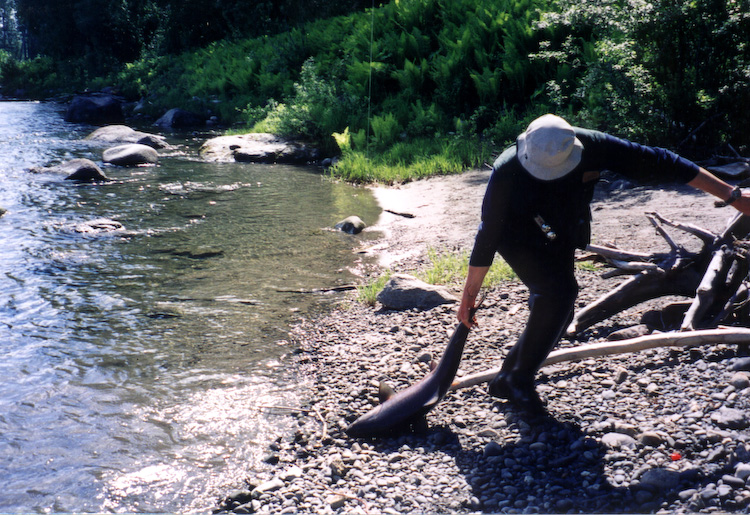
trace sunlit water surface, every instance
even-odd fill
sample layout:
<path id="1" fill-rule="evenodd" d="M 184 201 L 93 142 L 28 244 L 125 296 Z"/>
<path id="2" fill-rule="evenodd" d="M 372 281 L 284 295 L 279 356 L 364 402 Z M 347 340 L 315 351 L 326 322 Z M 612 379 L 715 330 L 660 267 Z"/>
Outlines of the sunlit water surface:
<path id="1" fill-rule="evenodd" d="M 259 467 L 270 441 L 283 433 L 292 419 L 264 407 L 299 403 L 299 380 L 284 358 L 291 350 L 285 340 L 287 329 L 296 318 L 327 307 L 336 296 L 294 293 L 299 290 L 345 284 L 353 281 L 354 249 L 367 236 L 351 236 L 329 230 L 338 220 L 355 213 L 372 224 L 380 211 L 368 191 L 325 180 L 316 169 L 281 166 L 201 163 L 196 156 L 201 138 L 171 138 L 177 148 L 163 153 L 159 166 L 140 168 L 104 168 L 112 183 L 77 186 L 52 173 L 29 173 L 28 168 L 85 156 L 99 163 L 102 149 L 80 141 L 94 128 L 66 124 L 56 104 L 0 103 L 0 207 L 8 211 L 0 220 L 0 512 L 143 511 L 206 511 L 215 507 L 216 500 Z M 99 218 L 123 224 L 115 231 L 111 222 L 90 224 Z"/>

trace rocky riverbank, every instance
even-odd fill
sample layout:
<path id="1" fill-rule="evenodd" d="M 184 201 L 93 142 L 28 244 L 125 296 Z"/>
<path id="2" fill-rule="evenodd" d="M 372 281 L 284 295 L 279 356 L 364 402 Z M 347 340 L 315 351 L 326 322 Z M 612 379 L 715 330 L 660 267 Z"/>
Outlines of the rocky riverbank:
<path id="1" fill-rule="evenodd" d="M 247 484 L 221 501 L 220 510 L 241 513 L 444 513 L 511 512 L 515 513 L 690 512 L 745 511 L 750 503 L 750 378 L 744 348 L 722 345 L 676 350 L 665 349 L 545 367 L 538 377 L 538 389 L 547 403 L 548 416 L 531 418 L 486 395 L 483 385 L 453 392 L 429 415 L 427 433 L 369 440 L 349 439 L 341 430 L 376 403 L 377 381 L 382 380 L 400 389 L 425 376 L 431 356 L 438 357 L 455 325 L 455 305 L 426 311 L 391 312 L 359 305 L 347 297 L 339 310 L 314 320 L 305 320 L 292 330 L 293 361 L 300 370 L 300 386 L 309 396 L 304 406 L 290 410 L 278 408 L 275 415 L 295 417 L 297 429 L 268 448 L 267 469 L 247 479 Z M 471 244 L 487 172 L 417 182 L 401 188 L 377 191 L 383 208 L 395 212 L 383 216 L 384 241 L 372 248 L 392 270 L 408 271 L 421 266 L 426 248 L 466 248 Z M 642 214 L 656 209 L 663 215 L 718 231 L 732 212 L 714 209 L 710 198 L 684 187 L 630 188 L 613 181 L 601 185 L 594 206 L 594 238 L 632 250 L 663 249 L 664 245 Z M 522 329 L 527 312 L 525 287 L 511 282 L 490 292 L 479 318 L 480 326 L 470 333 L 459 375 L 497 366 Z M 575 341 L 563 340 L 560 347 L 603 340 L 612 332 L 637 323 L 648 306 L 631 309 L 578 335 Z M 603 280 L 598 270 L 578 269 L 581 307 L 616 285 L 617 279 Z"/>

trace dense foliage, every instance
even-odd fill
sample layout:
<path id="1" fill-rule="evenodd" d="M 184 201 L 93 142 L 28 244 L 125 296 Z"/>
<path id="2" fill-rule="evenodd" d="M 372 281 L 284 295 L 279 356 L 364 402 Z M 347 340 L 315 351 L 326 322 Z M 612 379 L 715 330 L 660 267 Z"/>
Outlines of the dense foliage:
<path id="1" fill-rule="evenodd" d="M 398 0 L 360 12 L 361 2 L 352 0 L 343 5 L 323 0 L 303 2 L 210 2 L 163 0 L 110 0 L 113 10 L 86 9 L 88 0 L 72 0 L 55 4 L 41 0 L 17 0 L 19 17 L 52 41 L 63 41 L 90 66 L 91 75 L 80 74 L 88 87 L 113 85 L 130 99 L 146 99 L 146 112 L 155 116 L 175 105 L 215 116 L 228 123 L 242 121 L 253 129 L 304 137 L 344 153 L 336 171 L 347 179 L 396 181 L 434 173 L 450 173 L 491 160 L 490 151 L 510 141 L 528 121 L 542 112 L 553 111 L 568 117 L 572 122 L 699 156 L 729 143 L 742 152 L 750 147 L 750 128 L 745 120 L 750 107 L 750 0 L 595 0 Z M 0 58 L 0 73 L 5 89 L 34 86 L 45 94 L 70 81 L 59 65 L 64 60 L 59 46 L 46 50 L 46 56 L 22 63 Z M 21 7 L 42 4 L 68 22 L 55 27 L 31 24 L 33 16 Z M 304 23 L 308 11 L 326 17 L 334 9 L 351 13 Z M 95 81 L 92 77 L 101 68 L 117 71 Z M 86 26 L 86 38 L 70 38 Z M 132 6 L 127 12 L 113 6 Z M 193 51 L 174 53 L 198 45 Z M 79 10 L 64 9 L 71 3 Z"/>
<path id="2" fill-rule="evenodd" d="M 323 0 L 276 0 L 272 1 L 240 0 L 224 1 L 215 0 L 0 0 L 0 22 L 4 11 L 13 16 L 24 28 L 30 55 L 47 55 L 57 60 L 76 61 L 81 60 L 90 66 L 98 66 L 97 71 L 102 71 L 106 65 L 128 62 L 149 54 L 158 55 L 170 54 L 205 45 L 217 40 L 247 38 L 281 32 L 315 19 L 337 15 L 371 5 L 365 0 L 350 0 L 335 2 Z M 4 31 L 6 26 L 0 23 L 0 32 Z"/>

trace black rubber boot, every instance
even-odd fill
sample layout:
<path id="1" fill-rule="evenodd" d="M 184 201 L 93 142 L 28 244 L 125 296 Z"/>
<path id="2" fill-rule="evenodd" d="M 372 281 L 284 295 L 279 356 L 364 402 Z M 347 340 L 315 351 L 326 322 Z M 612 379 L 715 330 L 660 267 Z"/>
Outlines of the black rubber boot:
<path id="1" fill-rule="evenodd" d="M 573 305 L 577 291 L 572 291 L 567 294 L 563 293 L 551 294 L 532 293 L 529 300 L 530 312 L 526 327 L 516 343 L 508 354 L 499 373 L 489 384 L 488 393 L 493 396 L 505 399 L 520 409 L 533 412 L 544 411 L 544 405 L 534 387 L 534 376 L 569 324 Z"/>

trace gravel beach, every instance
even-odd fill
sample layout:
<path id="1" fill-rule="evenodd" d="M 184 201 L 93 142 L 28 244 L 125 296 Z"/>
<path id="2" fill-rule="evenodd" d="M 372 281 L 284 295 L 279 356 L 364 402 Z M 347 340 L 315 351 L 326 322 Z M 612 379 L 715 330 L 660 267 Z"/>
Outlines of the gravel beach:
<path id="1" fill-rule="evenodd" d="M 377 403 L 377 385 L 382 378 L 400 390 L 426 375 L 431 357 L 438 358 L 456 324 L 454 304 L 425 311 L 394 312 L 358 304 L 351 293 L 334 312 L 296 325 L 289 341 L 296 350 L 287 358 L 299 371 L 300 389 L 307 400 L 302 406 L 278 414 L 295 418 L 296 430 L 269 446 L 266 467 L 221 501 L 216 511 L 287 513 L 631 513 L 747 512 L 750 501 L 750 366 L 747 348 L 725 345 L 655 350 L 544 367 L 538 376 L 538 390 L 547 404 L 548 416 L 530 417 L 487 395 L 484 384 L 452 392 L 427 416 L 428 432 L 380 439 L 348 439 L 342 429 Z M 470 250 L 488 171 L 473 171 L 457 176 L 432 178 L 395 188 L 374 188 L 384 212 L 375 230 L 383 234 L 382 240 L 361 252 L 377 256 L 383 268 L 408 273 L 424 266 L 426 250 Z M 643 213 L 656 210 L 665 217 L 719 231 L 734 211 L 713 208 L 713 199 L 686 186 L 633 187 L 613 177 L 600 183 L 593 206 L 593 242 L 611 242 L 626 250 L 666 251 L 666 244 L 655 232 Z M 498 366 L 522 329 L 527 315 L 527 291 L 521 283 L 511 282 L 490 291 L 476 328 L 470 333 L 458 376 Z M 640 323 L 642 314 L 662 301 L 636 307 L 578 334 L 575 340 L 563 339 L 557 348 L 606 340 L 611 332 Z M 580 308 L 616 286 L 623 279 L 601 279 L 601 270 L 577 269 Z M 687 246 L 697 245 L 693 238 L 671 233 Z"/>

